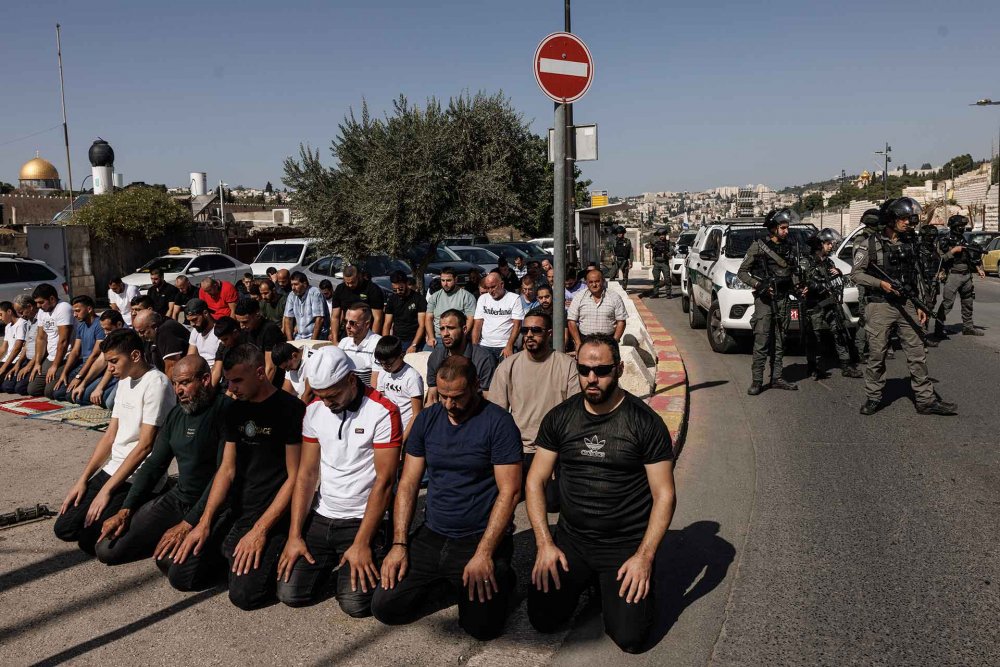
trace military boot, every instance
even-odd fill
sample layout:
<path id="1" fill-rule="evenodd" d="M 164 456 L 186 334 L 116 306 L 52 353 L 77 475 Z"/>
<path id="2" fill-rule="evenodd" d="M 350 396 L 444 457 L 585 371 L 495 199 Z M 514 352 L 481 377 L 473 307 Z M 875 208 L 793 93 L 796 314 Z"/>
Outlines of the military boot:
<path id="1" fill-rule="evenodd" d="M 935 415 L 950 416 L 957 415 L 957 404 L 945 401 L 936 396 L 934 401 L 930 403 L 921 405 L 917 405 L 917 410 L 918 414 L 927 415 Z"/>
<path id="2" fill-rule="evenodd" d="M 882 404 L 878 401 L 872 400 L 867 400 L 860 409 L 860 414 L 868 416 L 875 414 L 880 408 Z"/>
<path id="3" fill-rule="evenodd" d="M 771 388 L 793 391 L 797 391 L 798 387 L 795 383 L 789 382 L 781 378 L 773 378 L 770 384 Z"/>
<path id="4" fill-rule="evenodd" d="M 746 394 L 753 396 L 759 395 L 763 390 L 763 386 L 762 381 L 754 380 L 748 389 Z"/>
<path id="5" fill-rule="evenodd" d="M 984 336 L 984 332 L 978 329 L 973 326 L 964 327 L 962 331 L 962 335 L 971 336 Z"/>
<path id="6" fill-rule="evenodd" d="M 849 364 L 845 364 L 841 366 L 841 373 L 843 377 L 854 378 L 863 378 L 863 372 L 855 366 Z"/>

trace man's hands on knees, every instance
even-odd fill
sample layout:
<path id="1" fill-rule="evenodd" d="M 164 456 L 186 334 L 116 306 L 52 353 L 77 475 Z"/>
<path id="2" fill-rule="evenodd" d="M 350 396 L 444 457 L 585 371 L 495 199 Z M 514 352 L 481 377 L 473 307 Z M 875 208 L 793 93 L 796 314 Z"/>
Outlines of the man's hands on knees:
<path id="1" fill-rule="evenodd" d="M 554 587 L 558 591 L 561 587 L 561 582 L 559 576 L 559 565 L 561 565 L 564 572 L 568 572 L 568 561 L 563 551 L 551 543 L 538 548 L 535 563 L 532 570 L 532 582 L 539 591 L 549 593 L 549 577 L 551 576 Z"/>
<path id="2" fill-rule="evenodd" d="M 314 565 L 315 559 L 308 550 L 304 540 L 300 537 L 289 537 L 280 556 L 277 571 L 277 579 L 286 583 L 288 582 L 295 563 L 300 557 L 305 558 L 309 564 Z"/>
<path id="3" fill-rule="evenodd" d="M 479 602 L 484 603 L 492 598 L 494 593 L 499 591 L 496 581 L 492 556 L 477 551 L 463 570 L 463 585 L 467 587 L 470 601 L 474 601 L 478 597 Z"/>
<path id="4" fill-rule="evenodd" d="M 105 520 L 102 526 L 102 530 L 97 542 L 103 541 L 105 538 L 116 539 L 122 535 L 127 530 L 131 514 L 131 510 L 123 508 L 114 515 Z"/>
<path id="5" fill-rule="evenodd" d="M 191 532 L 193 528 L 187 521 L 182 521 L 166 531 L 161 537 L 154 551 L 154 559 L 159 560 L 168 557 L 172 559 L 174 558 L 187 537 Z"/>
<path id="6" fill-rule="evenodd" d="M 266 544 L 266 530 L 255 526 L 248 531 L 239 541 L 234 551 L 232 572 L 238 575 L 244 575 L 259 567 L 262 553 Z"/>
<path id="7" fill-rule="evenodd" d="M 619 597 L 625 598 L 627 603 L 637 603 L 645 598 L 651 589 L 651 581 L 654 558 L 638 552 L 631 557 L 619 568 L 616 580 L 621 582 Z"/>
<path id="8" fill-rule="evenodd" d="M 398 582 L 402 581 L 408 569 L 408 554 L 407 547 L 400 545 L 394 545 L 383 561 L 381 571 L 381 575 L 382 585 L 384 589 L 393 589 Z"/>
<path id="9" fill-rule="evenodd" d="M 359 583 L 363 593 L 367 593 L 369 584 L 373 591 L 378 585 L 379 573 L 374 563 L 371 549 L 369 545 L 355 542 L 345 552 L 338 566 L 343 567 L 345 563 L 349 565 L 351 570 L 351 591 L 356 593 Z"/>
<path id="10" fill-rule="evenodd" d="M 78 480 L 70 490 L 63 502 L 59 512 L 61 515 L 66 513 L 70 508 L 79 506 L 80 502 L 86 494 L 86 482 L 82 480 Z"/>
<path id="11" fill-rule="evenodd" d="M 180 565 L 184 563 L 189 555 L 199 556 L 210 534 L 210 525 L 200 522 L 186 536 L 180 546 L 172 556 L 175 564 Z"/>

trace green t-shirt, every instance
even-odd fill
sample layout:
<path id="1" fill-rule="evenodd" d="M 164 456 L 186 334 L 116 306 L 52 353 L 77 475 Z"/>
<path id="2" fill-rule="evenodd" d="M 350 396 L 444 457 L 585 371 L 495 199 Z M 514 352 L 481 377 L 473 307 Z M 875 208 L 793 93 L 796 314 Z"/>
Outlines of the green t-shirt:
<path id="1" fill-rule="evenodd" d="M 267 301 L 259 300 L 259 308 L 261 316 L 281 326 L 286 306 L 287 295 L 283 294 L 278 296 L 277 300 L 273 305 Z"/>

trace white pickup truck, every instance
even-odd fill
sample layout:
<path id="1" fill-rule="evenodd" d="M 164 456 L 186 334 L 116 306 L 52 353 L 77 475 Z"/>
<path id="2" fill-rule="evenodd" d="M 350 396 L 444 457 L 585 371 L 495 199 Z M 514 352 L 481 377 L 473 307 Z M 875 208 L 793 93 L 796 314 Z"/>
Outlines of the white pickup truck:
<path id="1" fill-rule="evenodd" d="M 689 314 L 689 325 L 693 328 L 706 328 L 710 346 L 715 352 L 730 353 L 738 349 L 741 338 L 750 336 L 754 301 L 751 288 L 737 278 L 738 270 L 749 247 L 754 240 L 765 237 L 767 233 L 760 220 L 721 222 L 705 226 L 698 232 L 686 260 L 682 285 L 682 309 Z M 839 257 L 833 257 L 833 261 L 845 276 L 845 287 L 843 297 L 845 313 L 851 326 L 857 326 L 857 288 L 848 278 L 851 269 L 850 264 Z M 813 225 L 798 224 L 790 228 L 790 240 L 797 244 L 802 255 L 807 253 L 806 239 L 817 231 Z M 791 311 L 792 331 L 798 331 L 799 310 L 796 303 Z"/>

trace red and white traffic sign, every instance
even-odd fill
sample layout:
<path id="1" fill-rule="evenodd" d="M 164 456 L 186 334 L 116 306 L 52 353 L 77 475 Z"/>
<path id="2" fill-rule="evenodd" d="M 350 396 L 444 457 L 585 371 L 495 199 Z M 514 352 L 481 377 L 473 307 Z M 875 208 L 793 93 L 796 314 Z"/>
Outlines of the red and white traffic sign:
<path id="1" fill-rule="evenodd" d="M 536 50 L 534 58 L 534 72 L 537 83 L 545 94 L 556 102 L 571 103 L 581 98 L 588 91 L 593 79 L 593 60 L 587 47 L 582 40 L 570 33 L 561 32 L 551 34 L 542 40 Z"/>

